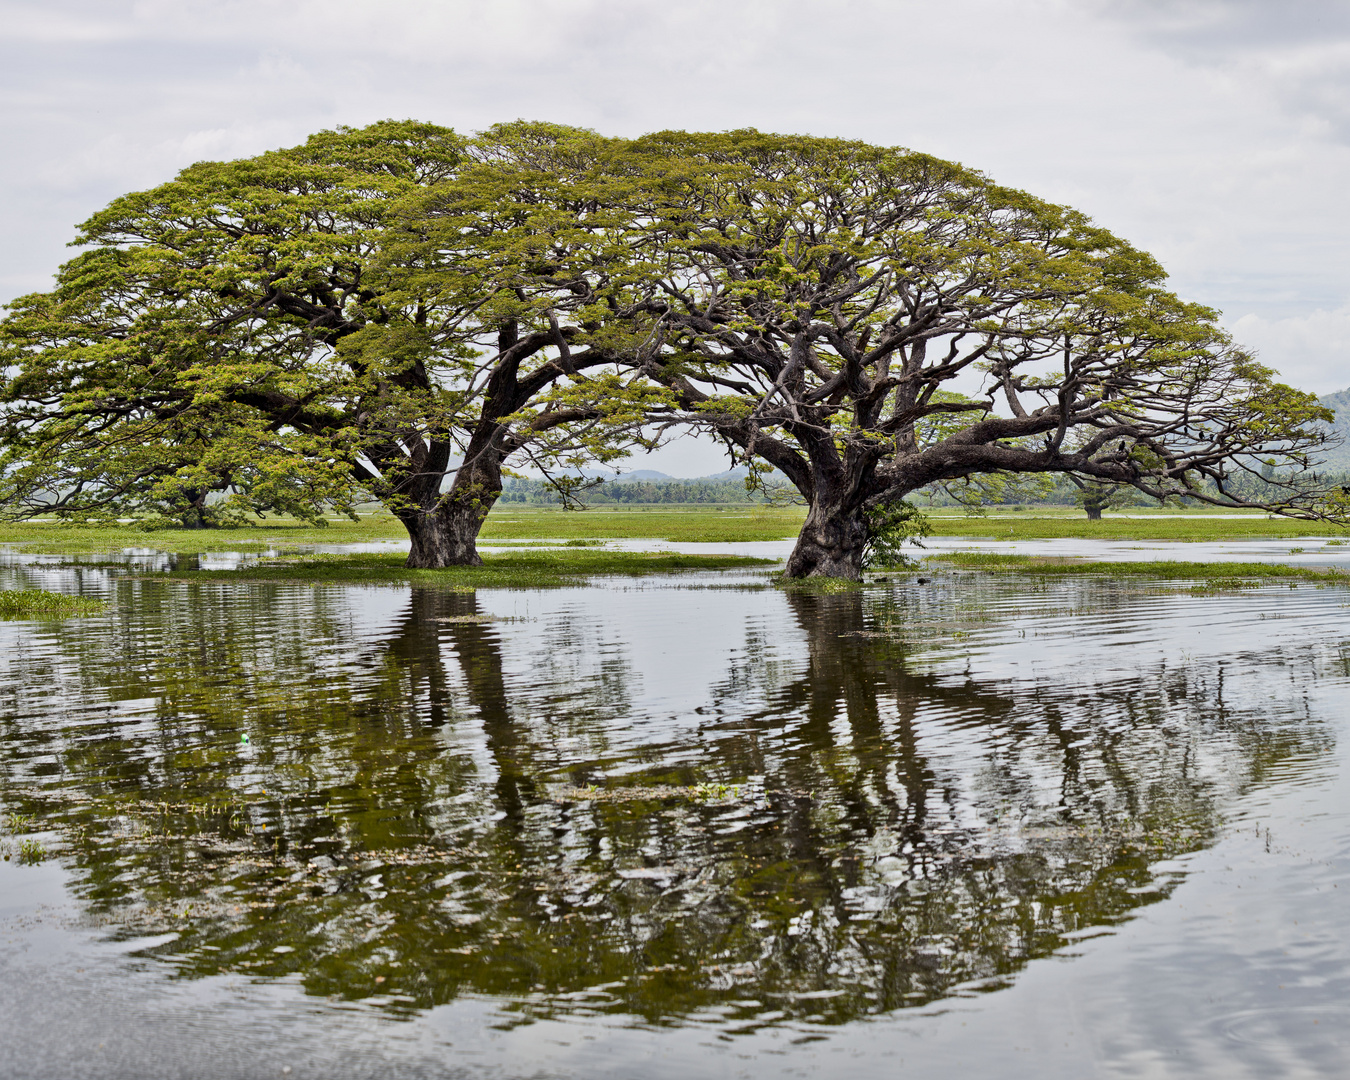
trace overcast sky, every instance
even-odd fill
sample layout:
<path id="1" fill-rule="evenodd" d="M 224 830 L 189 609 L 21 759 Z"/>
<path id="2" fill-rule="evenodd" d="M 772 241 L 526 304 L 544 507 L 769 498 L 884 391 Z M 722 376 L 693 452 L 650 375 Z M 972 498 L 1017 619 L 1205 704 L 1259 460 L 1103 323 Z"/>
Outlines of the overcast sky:
<path id="1" fill-rule="evenodd" d="M 412 116 L 470 131 L 513 117 L 553 120 L 626 136 L 664 128 L 719 130 L 738 127 L 854 138 L 926 151 L 982 170 L 994 179 L 1076 207 L 1161 259 L 1180 295 L 1222 309 L 1227 327 L 1293 384 L 1322 394 L 1350 384 L 1350 0 L 623 0 L 0 0 L 0 85 L 5 153 L 0 156 L 0 300 L 47 287 L 78 221 L 124 191 L 153 186 L 196 160 L 240 157 L 296 143 L 320 128 Z M 686 476 L 723 468 L 716 456 L 687 447 L 662 451 L 649 466 Z"/>

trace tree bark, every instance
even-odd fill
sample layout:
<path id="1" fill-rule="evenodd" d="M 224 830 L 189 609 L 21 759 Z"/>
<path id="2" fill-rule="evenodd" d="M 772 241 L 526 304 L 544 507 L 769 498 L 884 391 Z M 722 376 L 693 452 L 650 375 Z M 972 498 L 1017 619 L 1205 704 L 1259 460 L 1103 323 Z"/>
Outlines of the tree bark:
<path id="1" fill-rule="evenodd" d="M 447 447 L 440 447 L 425 475 L 418 482 L 417 496 L 412 506 L 397 514 L 410 536 L 411 548 L 405 565 L 409 568 L 436 569 L 454 566 L 475 566 L 483 564 L 475 545 L 483 523 L 502 491 L 501 469 L 507 453 L 498 443 L 498 426 L 485 422 L 468 448 L 465 462 L 456 471 L 450 489 L 444 493 L 440 491 Z"/>
<path id="2" fill-rule="evenodd" d="M 405 565 L 409 568 L 438 569 L 453 566 L 478 566 L 483 562 L 476 549 L 476 539 L 487 511 L 453 503 L 448 503 L 428 512 L 419 510 L 404 513 L 399 516 L 411 539 L 411 548 Z"/>
<path id="3" fill-rule="evenodd" d="M 186 495 L 187 505 L 180 515 L 183 529 L 191 530 L 204 529 L 208 527 L 205 511 L 207 492 L 187 491 Z"/>
<path id="4" fill-rule="evenodd" d="M 868 534 L 862 506 L 843 499 L 822 497 L 817 489 L 817 497 L 813 500 L 793 551 L 788 560 L 785 572 L 790 579 L 820 576 L 841 578 L 855 581 L 861 578 L 863 557 Z"/>
<path id="5" fill-rule="evenodd" d="M 1089 520 L 1102 520 L 1102 508 L 1100 505 L 1086 504 L 1084 508 Z"/>

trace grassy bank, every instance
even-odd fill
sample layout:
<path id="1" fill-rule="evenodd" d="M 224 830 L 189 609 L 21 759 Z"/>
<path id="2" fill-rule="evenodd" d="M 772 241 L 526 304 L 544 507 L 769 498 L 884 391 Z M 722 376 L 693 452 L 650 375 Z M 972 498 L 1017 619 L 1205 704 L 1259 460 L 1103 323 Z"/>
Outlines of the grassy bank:
<path id="1" fill-rule="evenodd" d="M 1307 581 L 1350 585 L 1350 574 L 1340 570 L 1253 562 L 1195 562 L 1181 561 L 1111 562 L 1037 556 L 988 554 L 967 552 L 929 556 L 924 563 L 933 567 L 943 566 L 991 572 L 1023 573 L 1044 576 L 1094 575 L 1122 578 L 1145 578 L 1159 580 L 1191 580 L 1228 583 L 1257 582 L 1278 580 Z"/>
<path id="2" fill-rule="evenodd" d="M 493 511 L 480 534 L 483 541 L 622 539 L 652 539 L 679 542 L 739 542 L 787 539 L 796 535 L 804 515 L 800 508 L 718 507 L 691 506 L 644 508 L 597 508 L 577 513 L 544 508 L 506 508 Z M 47 521 L 0 524 L 0 542 L 36 552 L 66 553 L 119 550 L 139 547 L 167 551 L 206 552 L 255 548 L 286 548 L 306 545 L 408 540 L 404 528 L 389 514 L 374 514 L 354 522 L 339 518 L 324 529 L 282 518 L 270 519 L 245 527 L 203 530 L 145 530 L 130 526 L 76 526 Z"/>
<path id="3" fill-rule="evenodd" d="M 498 509 L 489 516 L 482 533 L 482 539 L 656 539 L 674 542 L 741 542 L 783 540 L 795 537 L 805 516 L 803 508 L 666 506 L 646 508 L 594 508 L 580 513 L 545 509 Z"/>
<path id="4" fill-rule="evenodd" d="M 484 542 L 516 543 L 621 539 L 689 543 L 770 541 L 794 539 L 805 515 L 801 507 L 705 506 L 599 507 L 582 512 L 510 506 L 493 510 L 480 536 Z M 1001 540 L 1027 540 L 1059 538 L 1196 541 L 1330 537 L 1350 540 L 1350 530 L 1321 523 L 1238 514 L 1212 516 L 1172 511 L 1128 517 L 1110 515 L 1099 521 L 1090 521 L 1079 511 L 1046 508 L 1019 512 L 996 510 L 981 518 L 945 511 L 928 512 L 934 535 Z M 247 527 L 213 530 L 143 530 L 128 526 L 76 527 L 50 522 L 0 524 L 0 542 L 34 552 L 83 553 L 140 548 L 180 552 L 273 549 L 282 551 L 305 545 L 407 540 L 405 531 L 391 515 L 375 514 L 354 522 L 339 519 L 323 529 L 284 519 L 269 519 Z"/>
<path id="5" fill-rule="evenodd" d="M 1076 516 L 992 514 L 983 518 L 960 516 L 935 516 L 929 518 L 934 536 L 957 536 L 1006 540 L 1063 539 L 1211 541 L 1246 539 L 1294 539 L 1308 537 L 1350 538 L 1345 528 L 1324 523 L 1290 519 L 1229 515 L 1218 517 L 1189 516 L 1107 517 L 1092 522 L 1080 513 Z"/>
<path id="6" fill-rule="evenodd" d="M 178 552 L 209 552 L 319 544 L 352 543 L 406 538 L 406 533 L 396 520 L 387 515 L 363 517 L 358 523 L 339 519 L 326 528 L 318 528 L 288 519 L 271 519 L 246 527 L 196 530 L 170 529 L 148 531 L 131 526 L 80 526 L 48 521 L 9 523 L 0 524 L 0 544 L 16 546 L 30 552 L 62 554 L 120 551 L 129 547 Z"/>

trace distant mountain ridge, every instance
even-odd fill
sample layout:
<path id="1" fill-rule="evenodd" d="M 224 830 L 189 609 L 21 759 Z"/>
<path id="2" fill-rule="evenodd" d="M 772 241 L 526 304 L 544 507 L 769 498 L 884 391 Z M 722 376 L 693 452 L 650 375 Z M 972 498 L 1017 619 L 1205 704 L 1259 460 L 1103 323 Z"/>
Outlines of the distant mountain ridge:
<path id="1" fill-rule="evenodd" d="M 577 475 L 592 479 L 602 479 L 607 483 L 654 482 L 678 484 L 723 483 L 730 481 L 743 481 L 748 474 L 748 469 L 744 466 L 738 466 L 724 472 L 691 478 L 674 477 L 659 471 L 647 469 L 641 469 L 616 474 L 610 470 L 595 467 L 560 471 L 566 475 Z"/>
<path id="2" fill-rule="evenodd" d="M 1328 448 L 1322 452 L 1323 461 L 1322 468 L 1328 471 L 1350 471 L 1350 388 L 1341 391 L 1325 395 L 1318 400 L 1337 414 L 1330 429 L 1343 440 L 1339 446 Z"/>

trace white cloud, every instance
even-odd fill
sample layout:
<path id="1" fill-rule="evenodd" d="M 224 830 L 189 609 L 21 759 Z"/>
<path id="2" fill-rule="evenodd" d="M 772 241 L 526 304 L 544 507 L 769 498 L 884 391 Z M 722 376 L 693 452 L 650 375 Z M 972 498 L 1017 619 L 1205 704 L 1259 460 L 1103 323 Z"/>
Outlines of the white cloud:
<path id="1" fill-rule="evenodd" d="M 1234 322 L 1230 328 L 1237 341 L 1255 351 L 1261 362 L 1280 371 L 1286 381 L 1315 393 L 1325 394 L 1350 388 L 1350 304 L 1332 310 L 1316 310 L 1307 314 L 1271 320 L 1254 314 L 1245 315 Z"/>

